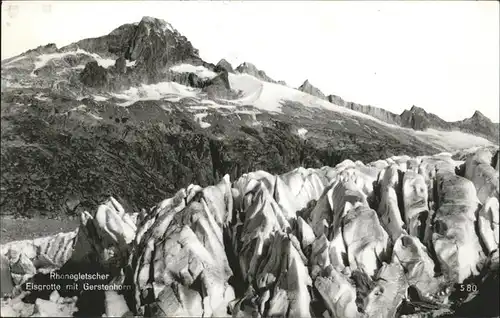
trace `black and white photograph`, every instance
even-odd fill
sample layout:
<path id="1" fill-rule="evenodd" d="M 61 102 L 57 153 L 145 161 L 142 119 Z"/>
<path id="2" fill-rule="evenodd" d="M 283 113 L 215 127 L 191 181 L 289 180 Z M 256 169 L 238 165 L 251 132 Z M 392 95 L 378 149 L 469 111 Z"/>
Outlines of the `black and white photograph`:
<path id="1" fill-rule="evenodd" d="M 500 3 L 496 1 L 266 1 L 252 0 L 190 1 L 1 1 L 1 54 L 0 269 L 1 317 L 151 317 L 422 318 L 499 317 L 499 285 Z"/>

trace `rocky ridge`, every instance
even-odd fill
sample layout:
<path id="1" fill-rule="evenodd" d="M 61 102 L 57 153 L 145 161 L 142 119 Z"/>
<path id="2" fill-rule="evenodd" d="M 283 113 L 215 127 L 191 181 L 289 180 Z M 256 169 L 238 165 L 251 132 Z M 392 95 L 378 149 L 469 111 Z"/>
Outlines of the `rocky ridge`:
<path id="1" fill-rule="evenodd" d="M 387 123 L 422 131 L 430 128 L 447 131 L 457 130 L 482 136 L 498 144 L 500 132 L 498 123 L 494 123 L 488 118 L 477 110 L 471 117 L 461 121 L 451 122 L 447 122 L 435 114 L 429 113 L 422 108 L 413 105 L 409 110 L 405 110 L 399 115 L 383 109 L 382 108 L 345 101 L 341 97 L 334 95 L 328 95 L 325 99 L 334 104 L 375 117 Z M 314 95 L 320 97 L 322 94 Z"/>
<path id="2" fill-rule="evenodd" d="M 298 87 L 298 90 L 319 98 L 323 99 L 327 99 L 325 95 L 317 88 L 310 83 L 309 80 L 306 80 L 302 85 Z"/>
<path id="3" fill-rule="evenodd" d="M 85 67 L 79 74 L 75 74 L 74 78 L 79 78 L 84 87 L 78 89 L 83 90 L 119 91 L 143 84 L 152 84 L 167 80 L 178 81 L 178 77 L 168 70 L 170 66 L 180 63 L 187 63 L 196 66 L 202 66 L 218 74 L 222 72 L 247 74 L 266 82 L 287 85 L 282 81 L 275 81 L 252 63 L 244 62 L 235 69 L 224 58 L 216 65 L 204 61 L 199 57 L 199 52 L 186 37 L 181 34 L 166 21 L 150 17 L 143 17 L 139 23 L 122 25 L 107 35 L 97 38 L 85 39 L 59 49 L 53 43 L 26 52 L 20 56 L 2 61 L 6 65 L 16 61 L 23 56 L 33 58 L 41 54 L 63 55 L 79 49 L 92 55 L 116 61 L 113 67 L 101 67 L 91 60 L 85 60 L 85 54 L 80 54 L 80 62 L 69 56 L 64 58 L 71 68 L 85 61 Z M 365 114 L 372 116 L 387 123 L 417 130 L 425 130 L 429 128 L 449 131 L 457 130 L 482 136 L 498 144 L 499 126 L 477 111 L 471 118 L 455 122 L 447 122 L 435 115 L 415 106 L 398 115 L 377 107 L 349 102 L 336 95 L 326 95 L 306 80 L 298 90 L 340 106 Z M 35 69 L 34 74 L 44 74 L 49 75 L 54 69 L 52 62 L 39 69 Z M 180 83 L 195 87 L 200 87 L 181 80 Z M 71 86 L 77 85 L 74 79 L 70 79 Z M 227 98 L 232 95 L 225 94 L 217 96 Z M 127 61 L 131 62 L 129 66 L 125 65 Z"/>
<path id="4" fill-rule="evenodd" d="M 258 171 L 247 173 L 231 183 L 228 174 L 216 184 L 205 188 L 192 184 L 147 210 L 128 211 L 112 197 L 99 206 L 94 213 L 81 212 L 81 226 L 74 231 L 32 241 L 14 242 L 1 246 L 2 262 L 2 277 L 13 277 L 8 281 L 2 279 L 2 292 L 12 296 L 2 302 L 2 312 L 17 316 L 63 315 L 74 312 L 84 315 L 138 316 L 262 317 L 266 316 L 307 317 L 386 317 L 428 315 L 433 317 L 468 316 L 473 304 L 483 302 L 491 306 L 475 307 L 474 315 L 498 315 L 493 305 L 498 297 L 498 246 L 499 242 L 498 201 L 499 197 L 498 156 L 485 148 L 465 155 L 465 161 L 456 161 L 447 153 L 430 156 L 399 156 L 367 163 L 346 160 L 332 168 L 310 169 L 301 168 L 279 175 Z M 28 283 L 39 284 L 50 281 L 50 273 L 67 274 L 90 272 L 106 274 L 99 284 L 107 287 L 99 291 L 28 291 Z M 72 283 L 61 278 L 55 283 L 64 286 Z M 120 290 L 112 286 L 132 286 Z"/>

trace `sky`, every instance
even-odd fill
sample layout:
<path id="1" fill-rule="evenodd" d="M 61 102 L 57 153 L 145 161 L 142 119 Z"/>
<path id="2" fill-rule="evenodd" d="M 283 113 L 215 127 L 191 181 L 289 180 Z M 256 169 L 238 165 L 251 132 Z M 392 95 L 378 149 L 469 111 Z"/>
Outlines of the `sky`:
<path id="1" fill-rule="evenodd" d="M 340 96 L 345 100 L 380 107 L 398 114 L 414 105 L 421 107 L 451 122 L 470 117 L 477 109 L 495 122 L 499 122 L 499 1 L 400 1 L 379 2 L 375 1 L 220 1 L 32 1 L 2 1 L 1 60 L 38 46 L 53 43 L 60 47 L 85 38 L 103 36 L 122 24 L 138 22 L 144 15 L 164 19 L 189 39 L 205 61 L 216 64 L 223 57 L 235 67 L 245 61 L 253 63 L 275 80 L 285 80 L 291 87 L 298 87 L 307 79 L 327 95 L 332 94 Z"/>

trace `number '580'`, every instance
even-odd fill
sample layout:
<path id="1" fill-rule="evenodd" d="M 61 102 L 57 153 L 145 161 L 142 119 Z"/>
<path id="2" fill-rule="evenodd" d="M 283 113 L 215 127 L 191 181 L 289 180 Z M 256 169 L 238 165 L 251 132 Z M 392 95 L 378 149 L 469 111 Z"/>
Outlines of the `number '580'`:
<path id="1" fill-rule="evenodd" d="M 460 284 L 460 291 L 463 292 L 476 292 L 478 289 L 477 285 L 473 284 Z"/>

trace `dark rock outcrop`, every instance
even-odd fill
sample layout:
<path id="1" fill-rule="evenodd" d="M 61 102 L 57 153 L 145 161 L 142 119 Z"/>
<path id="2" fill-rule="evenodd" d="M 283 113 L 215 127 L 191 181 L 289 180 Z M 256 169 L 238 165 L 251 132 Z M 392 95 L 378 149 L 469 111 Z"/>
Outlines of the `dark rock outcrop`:
<path id="1" fill-rule="evenodd" d="M 129 46 L 129 42 L 137 27 L 135 24 L 125 24 L 117 28 L 107 35 L 95 38 L 91 38 L 85 39 L 61 48 L 62 53 L 75 50 L 79 48 L 88 52 L 95 53 L 104 56 L 111 54 L 118 56 L 123 56 L 127 51 Z"/>
<path id="2" fill-rule="evenodd" d="M 429 113 L 420 107 L 414 106 L 409 110 L 405 110 L 399 115 L 380 108 L 368 105 L 363 105 L 346 101 L 339 96 L 335 95 L 329 95 L 325 98 L 333 104 L 366 114 L 390 124 L 398 125 L 404 127 L 416 130 L 425 130 L 430 128 L 440 130 L 457 130 L 477 135 L 485 138 L 498 144 L 500 131 L 498 124 L 494 123 L 488 118 L 477 110 L 471 118 L 455 122 L 447 122 L 435 114 Z"/>
<path id="3" fill-rule="evenodd" d="M 33 53 L 40 54 L 48 54 L 57 53 L 59 50 L 56 45 L 55 43 L 50 43 L 46 45 L 38 46 L 37 48 L 26 51 L 25 54 Z"/>
<path id="4" fill-rule="evenodd" d="M 102 57 L 118 59 L 122 57 L 131 61 L 136 61 L 133 74 L 129 80 L 130 83 L 154 83 L 164 79 L 165 75 L 164 71 L 167 66 L 182 61 L 188 61 L 193 64 L 208 64 L 199 59 L 198 50 L 193 47 L 190 41 L 171 26 L 170 24 L 163 20 L 150 17 L 143 17 L 139 23 L 135 24 L 126 24 L 121 26 L 105 36 L 95 38 L 85 39 L 62 48 L 60 52 L 66 52 L 75 50 L 79 48 L 89 52 L 98 54 Z"/>
<path id="5" fill-rule="evenodd" d="M 234 73 L 234 70 L 232 66 L 227 60 L 223 59 L 221 59 L 217 64 L 215 68 L 215 71 L 218 72 L 225 71 L 229 73 Z"/>
<path id="6" fill-rule="evenodd" d="M 109 77 L 108 72 L 105 68 L 99 65 L 95 60 L 91 62 L 87 63 L 84 69 L 80 74 L 80 79 L 83 84 L 89 87 L 98 88 L 103 88 L 107 86 Z"/>
<path id="7" fill-rule="evenodd" d="M 404 127 L 411 128 L 415 130 L 424 130 L 430 128 L 436 128 L 444 130 L 449 130 L 453 127 L 451 124 L 443 120 L 437 116 L 431 113 L 426 112 L 425 110 L 421 108 L 416 106 L 412 106 L 411 110 L 406 110 L 400 115 L 401 121 L 401 126 Z"/>
<path id="8" fill-rule="evenodd" d="M 126 59 L 122 56 L 116 60 L 114 67 L 115 71 L 120 74 L 125 74 L 127 69 L 126 63 Z"/>
<path id="9" fill-rule="evenodd" d="M 498 138 L 500 138 L 500 134 L 499 125 L 494 123 L 487 117 L 479 111 L 475 111 L 472 117 L 459 121 L 453 123 L 453 126 L 458 128 L 463 131 L 478 135 L 483 136 L 487 138 L 495 140 L 495 136 L 498 144 Z"/>
<path id="10" fill-rule="evenodd" d="M 236 68 L 236 71 L 240 73 L 245 73 L 253 76 L 264 81 L 270 82 L 271 83 L 275 83 L 275 81 L 269 77 L 267 75 L 264 71 L 260 70 L 253 64 L 246 62 L 244 62 Z"/>
<path id="11" fill-rule="evenodd" d="M 218 75 L 212 79 L 203 84 L 203 90 L 208 93 L 209 96 L 219 98 L 231 98 L 231 89 L 228 77 L 228 72 L 223 71 Z"/>
<path id="12" fill-rule="evenodd" d="M 346 101 L 340 97 L 335 95 L 328 95 L 326 98 L 328 101 L 336 105 L 348 108 L 352 110 L 366 114 L 390 124 L 401 125 L 401 120 L 399 115 L 395 114 L 384 109 L 368 105 L 363 105 L 351 102 Z"/>
<path id="13" fill-rule="evenodd" d="M 298 89 L 298 90 L 303 92 L 317 97 L 322 99 L 326 99 L 326 97 L 321 91 L 321 90 L 312 85 L 309 81 L 310 80 L 306 80 Z"/>

